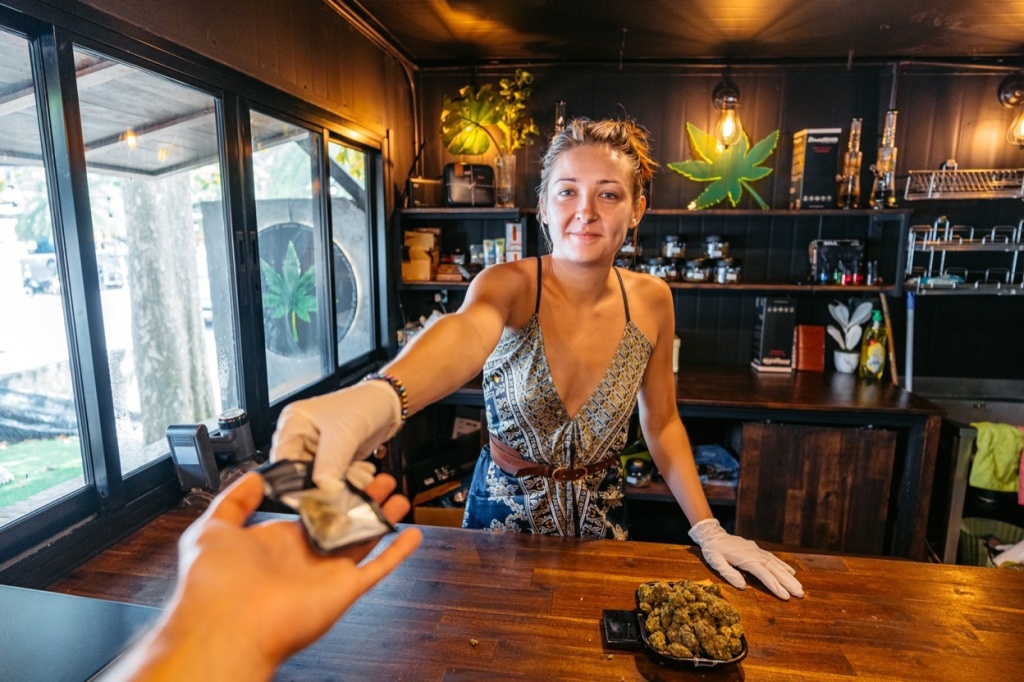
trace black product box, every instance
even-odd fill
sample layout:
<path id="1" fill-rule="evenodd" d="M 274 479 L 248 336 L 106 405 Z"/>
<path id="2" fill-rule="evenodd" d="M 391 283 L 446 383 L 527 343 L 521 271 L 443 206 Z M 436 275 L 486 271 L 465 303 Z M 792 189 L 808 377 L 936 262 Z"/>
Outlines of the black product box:
<path id="1" fill-rule="evenodd" d="M 796 305 L 794 299 L 789 297 L 756 297 L 756 315 L 753 339 L 753 357 L 751 365 L 754 369 L 764 372 L 791 372 L 793 368 L 793 349 L 796 320 Z"/>
<path id="2" fill-rule="evenodd" d="M 837 174 L 841 128 L 828 128 L 826 129 L 804 129 L 794 134 L 790 195 L 790 209 L 833 208 L 837 181 Z"/>
<path id="3" fill-rule="evenodd" d="M 408 180 L 407 192 L 409 208 L 438 207 L 443 205 L 443 184 L 440 178 L 436 179 L 413 177 Z"/>
<path id="4" fill-rule="evenodd" d="M 492 166 L 477 164 L 449 163 L 444 167 L 444 181 L 446 205 L 453 207 L 489 207 L 495 205 L 494 170 Z"/>

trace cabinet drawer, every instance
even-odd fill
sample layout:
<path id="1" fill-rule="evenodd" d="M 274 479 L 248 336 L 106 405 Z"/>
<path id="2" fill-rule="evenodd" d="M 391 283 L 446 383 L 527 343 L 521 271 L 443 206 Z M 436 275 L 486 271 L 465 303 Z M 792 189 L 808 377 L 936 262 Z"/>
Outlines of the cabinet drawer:
<path id="1" fill-rule="evenodd" d="M 897 433 L 888 430 L 757 423 L 745 423 L 743 427 L 736 515 L 736 533 L 744 537 L 808 548 L 866 554 L 883 554 Z"/>

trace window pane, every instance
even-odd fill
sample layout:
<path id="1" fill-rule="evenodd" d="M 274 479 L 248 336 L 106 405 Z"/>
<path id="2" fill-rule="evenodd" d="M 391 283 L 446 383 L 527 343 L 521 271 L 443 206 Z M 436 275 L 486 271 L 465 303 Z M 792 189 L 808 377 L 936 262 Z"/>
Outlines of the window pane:
<path id="1" fill-rule="evenodd" d="M 371 281 L 370 225 L 368 219 L 366 181 L 367 153 L 329 141 L 328 150 L 330 161 L 330 189 L 333 237 L 334 241 L 332 247 L 335 288 L 335 311 L 337 322 L 338 363 L 343 364 L 374 349 L 374 326 Z"/>
<path id="2" fill-rule="evenodd" d="M 127 472 L 167 452 L 165 434 L 169 424 L 198 423 L 238 404 L 231 277 L 222 199 L 215 98 L 150 72 L 77 48 L 75 58 L 97 262 L 100 273 L 105 331 L 113 388 L 122 469 Z"/>
<path id="3" fill-rule="evenodd" d="M 257 112 L 251 112 L 251 122 L 255 192 L 269 394 L 271 404 L 330 374 L 319 310 L 326 310 L 326 280 L 320 273 L 328 272 L 321 258 L 319 216 L 316 200 L 313 153 L 320 148 L 320 135 Z"/>
<path id="4" fill-rule="evenodd" d="M 27 42 L 0 30 L 0 102 L 4 102 L 4 115 L 0 117 L 0 526 L 13 521 L 63 495 L 82 487 L 85 481 L 69 359 L 68 343 L 45 174 L 42 164 L 38 117 Z"/>

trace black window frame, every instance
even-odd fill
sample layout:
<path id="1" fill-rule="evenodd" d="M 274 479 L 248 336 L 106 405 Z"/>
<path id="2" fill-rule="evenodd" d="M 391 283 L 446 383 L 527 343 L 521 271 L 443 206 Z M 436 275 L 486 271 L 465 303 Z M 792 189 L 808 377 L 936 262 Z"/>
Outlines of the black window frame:
<path id="1" fill-rule="evenodd" d="M 387 135 L 378 133 L 120 21 L 81 7 L 72 12 L 25 0 L 26 12 L 0 6 L 0 26 L 29 40 L 58 260 L 66 290 L 64 302 L 85 470 L 85 487 L 0 528 L 0 583 L 40 588 L 179 502 L 183 496 L 169 454 L 123 476 L 120 465 L 92 232 L 81 122 L 78 114 L 73 45 L 166 77 L 210 95 L 216 100 L 225 225 L 230 231 L 227 250 L 233 266 L 234 306 L 239 397 L 249 416 L 257 446 L 266 447 L 281 410 L 287 403 L 348 384 L 388 358 L 389 311 L 386 239 Z M 310 157 L 319 176 L 320 237 L 328 246 L 332 240 L 327 144 L 332 140 L 367 153 L 367 207 L 375 330 L 373 349 L 338 368 L 335 315 L 327 314 L 330 332 L 324 339 L 333 371 L 319 381 L 271 406 L 268 399 L 249 127 L 249 109 L 284 119 L 317 133 L 322 149 Z M 329 256 L 325 262 L 330 303 L 334 298 L 334 280 Z"/>

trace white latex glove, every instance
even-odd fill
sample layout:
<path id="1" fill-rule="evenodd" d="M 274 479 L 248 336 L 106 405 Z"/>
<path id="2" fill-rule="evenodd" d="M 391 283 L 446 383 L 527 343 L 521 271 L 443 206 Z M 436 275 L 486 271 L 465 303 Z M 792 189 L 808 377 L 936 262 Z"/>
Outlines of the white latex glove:
<path id="1" fill-rule="evenodd" d="M 368 485 L 373 481 L 376 475 L 376 466 L 371 462 L 360 460 L 351 463 L 346 473 L 346 477 L 347 481 L 360 490 L 365 490 Z"/>
<path id="2" fill-rule="evenodd" d="M 768 589 L 781 599 L 788 600 L 791 595 L 802 598 L 804 594 L 800 583 L 795 577 L 795 570 L 771 553 L 760 548 L 752 541 L 727 533 L 721 526 L 717 519 L 709 518 L 695 524 L 689 532 L 689 536 L 699 545 L 708 564 L 733 586 L 739 589 L 745 589 L 746 583 L 743 577 L 733 566 L 742 569 L 757 577 Z"/>
<path id="3" fill-rule="evenodd" d="M 371 380 L 325 395 L 294 402 L 285 407 L 280 416 L 273 436 L 270 457 L 271 461 L 286 459 L 314 461 L 312 479 L 319 487 L 331 489 L 339 486 L 346 476 L 353 459 L 364 459 L 378 446 L 394 436 L 401 426 L 401 401 L 394 389 L 384 380 Z"/>

